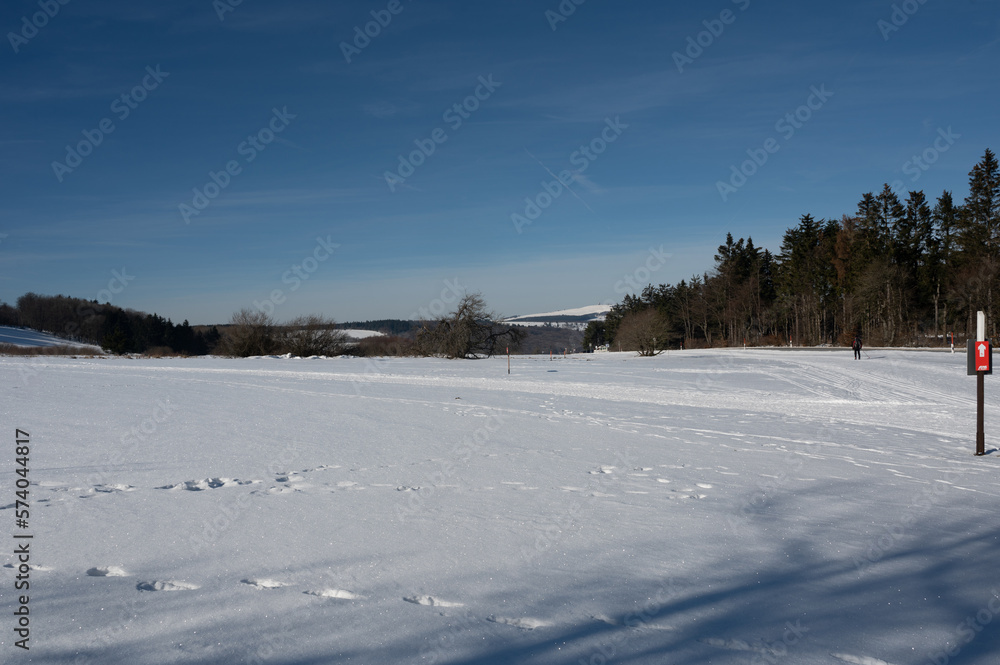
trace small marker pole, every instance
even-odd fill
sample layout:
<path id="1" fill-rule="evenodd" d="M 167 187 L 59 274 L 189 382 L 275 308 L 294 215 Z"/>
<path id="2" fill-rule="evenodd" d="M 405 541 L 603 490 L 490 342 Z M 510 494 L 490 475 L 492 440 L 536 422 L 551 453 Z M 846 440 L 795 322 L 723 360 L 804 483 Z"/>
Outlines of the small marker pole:
<path id="1" fill-rule="evenodd" d="M 509 346 L 505 349 L 507 350 L 508 362 L 508 374 L 510 374 L 510 353 Z"/>
<path id="2" fill-rule="evenodd" d="M 984 412 L 984 384 L 985 372 L 981 371 L 977 371 L 977 424 L 976 447 L 976 455 L 979 456 L 985 455 Z M 977 314 L 977 341 L 985 341 L 985 335 L 986 329 L 984 312 L 980 311 Z"/>

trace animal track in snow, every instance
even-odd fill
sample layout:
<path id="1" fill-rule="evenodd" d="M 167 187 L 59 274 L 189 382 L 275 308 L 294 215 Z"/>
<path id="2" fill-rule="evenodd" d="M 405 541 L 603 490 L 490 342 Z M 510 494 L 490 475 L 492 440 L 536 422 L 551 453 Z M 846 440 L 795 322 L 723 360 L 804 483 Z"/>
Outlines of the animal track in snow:
<path id="1" fill-rule="evenodd" d="M 155 489 L 196 491 L 226 487 L 231 487 L 258 483 L 261 481 L 253 480 L 245 480 L 217 477 L 219 478 L 209 478 L 197 480 L 191 480 L 173 485 L 167 485 L 158 487 Z"/>
<path id="2" fill-rule="evenodd" d="M 200 588 L 199 585 L 189 583 L 181 581 L 151 581 L 149 582 L 142 582 L 138 584 L 136 588 L 141 591 L 175 591 L 194 590 Z"/>
<path id="3" fill-rule="evenodd" d="M 465 605 L 463 603 L 446 601 L 427 595 L 414 595 L 402 598 L 404 601 L 418 605 L 440 607 L 461 607 Z"/>
<path id="4" fill-rule="evenodd" d="M 517 618 L 507 617 L 498 617 L 492 615 L 486 618 L 488 621 L 499 624 L 508 625 L 524 630 L 531 630 L 551 626 L 551 622 L 546 621 L 534 618 L 522 617 Z"/>
<path id="5" fill-rule="evenodd" d="M 350 591 L 339 589 L 328 589 L 312 590 L 303 592 L 308 595 L 312 595 L 323 598 L 347 600 L 353 600 L 362 599 L 363 597 Z"/>
<path id="6" fill-rule="evenodd" d="M 94 577 L 127 577 L 131 575 L 122 568 L 117 566 L 103 566 L 101 567 L 92 567 L 86 571 L 86 575 Z"/>

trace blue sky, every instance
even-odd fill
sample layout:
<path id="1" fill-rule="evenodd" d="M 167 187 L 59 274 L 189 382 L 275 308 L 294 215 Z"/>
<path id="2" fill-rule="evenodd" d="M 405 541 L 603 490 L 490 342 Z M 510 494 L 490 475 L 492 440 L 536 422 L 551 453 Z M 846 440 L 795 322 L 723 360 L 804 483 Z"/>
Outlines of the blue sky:
<path id="1" fill-rule="evenodd" d="M 777 251 L 782 233 L 806 213 L 832 219 L 854 211 L 862 194 L 895 182 L 900 192 L 922 188 L 932 200 L 945 188 L 965 197 L 968 172 L 987 148 L 1000 149 L 997 124 L 1000 2 L 989 0 L 812 3 L 745 0 L 690 3 L 594 0 L 475 2 L 409 0 L 339 1 L 202 0 L 177 3 L 39 0 L 6 2 L 0 10 L 0 194 L 0 300 L 11 302 L 27 291 L 97 299 L 194 323 L 226 323 L 233 311 L 259 303 L 281 320 L 316 312 L 340 319 L 401 318 L 451 302 L 455 285 L 482 293 L 495 309 L 509 315 L 621 300 L 624 277 L 668 284 L 712 268 L 712 255 L 728 231 Z"/>

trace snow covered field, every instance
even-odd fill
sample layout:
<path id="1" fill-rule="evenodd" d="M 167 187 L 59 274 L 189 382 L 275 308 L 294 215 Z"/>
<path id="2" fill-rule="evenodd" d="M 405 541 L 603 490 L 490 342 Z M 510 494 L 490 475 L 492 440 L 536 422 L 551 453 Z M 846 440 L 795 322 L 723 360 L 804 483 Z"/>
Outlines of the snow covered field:
<path id="1" fill-rule="evenodd" d="M 276 665 L 416 663 L 457 665 L 773 663 L 841 665 L 995 664 L 1000 646 L 1000 518 L 1000 453 L 974 458 L 975 380 L 966 376 L 964 354 L 869 350 L 871 360 L 853 361 L 850 351 L 684 351 L 649 359 L 614 353 L 556 359 L 516 357 L 509 377 L 505 360 L 455 361 L 420 359 L 122 359 L 0 358 L 0 398 L 4 451 L 0 464 L 0 519 L 4 524 L 0 576 L 0 661 L 54 664 L 266 663 Z M 30 652 L 14 647 L 17 564 L 13 534 L 30 535 Z M 30 528 L 15 528 L 15 427 L 30 433 Z M 1000 377 L 987 377 L 987 450 L 1000 430 Z"/>

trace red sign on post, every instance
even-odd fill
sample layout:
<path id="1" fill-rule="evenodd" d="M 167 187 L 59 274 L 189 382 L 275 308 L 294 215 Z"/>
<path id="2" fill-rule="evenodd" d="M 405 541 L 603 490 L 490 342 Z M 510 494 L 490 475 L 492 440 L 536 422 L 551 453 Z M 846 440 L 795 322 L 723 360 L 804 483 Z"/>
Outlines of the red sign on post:
<path id="1" fill-rule="evenodd" d="M 991 372 L 991 355 L 990 342 L 986 341 L 977 341 L 975 344 L 975 370 L 978 372 Z"/>

